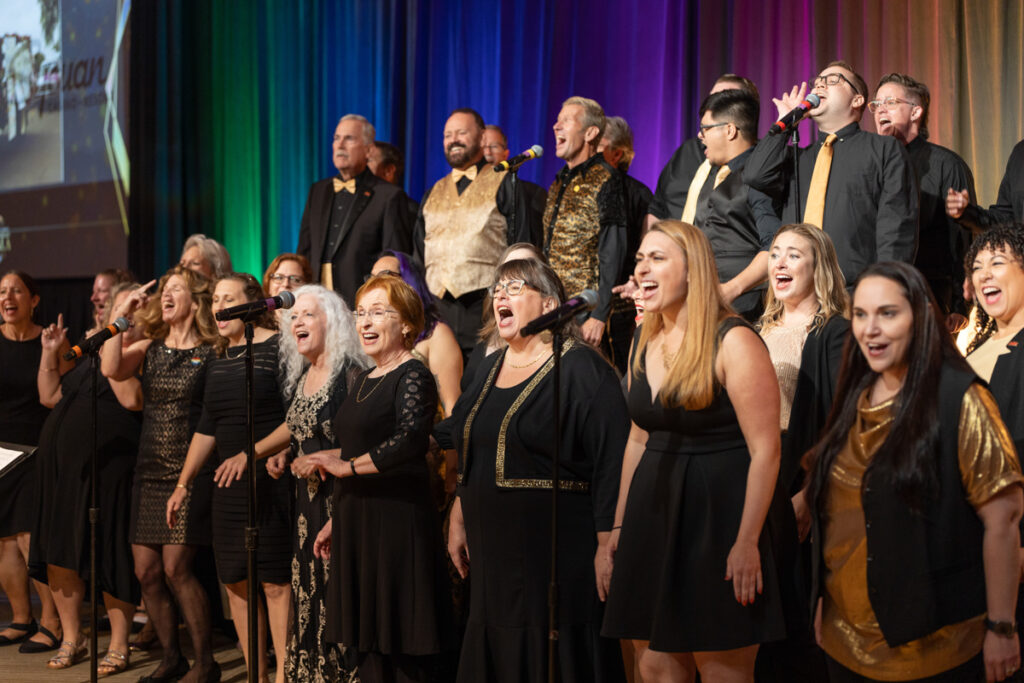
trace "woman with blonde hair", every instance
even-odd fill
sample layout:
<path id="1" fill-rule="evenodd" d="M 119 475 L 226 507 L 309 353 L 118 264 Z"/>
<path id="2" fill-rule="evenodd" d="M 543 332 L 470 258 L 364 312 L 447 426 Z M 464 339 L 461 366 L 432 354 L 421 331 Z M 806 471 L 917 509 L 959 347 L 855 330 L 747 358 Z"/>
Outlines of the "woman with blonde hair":
<path id="1" fill-rule="evenodd" d="M 212 651 L 210 605 L 192 567 L 198 546 L 211 544 L 210 513 L 212 475 L 198 477 L 187 493 L 184 511 L 170 529 L 165 522 L 165 503 L 176 487 L 192 436 L 200 418 L 207 369 L 220 339 L 212 312 L 212 282 L 205 276 L 178 265 L 161 277 L 155 296 L 145 295 L 153 281 L 130 293 L 112 312 L 113 318 L 134 316 L 136 325 L 141 325 L 146 337 L 123 349 L 120 337 L 111 338 L 102 348 L 101 370 L 111 381 L 123 381 L 140 374 L 140 389 L 133 398 L 117 397 L 125 408 L 144 411 L 132 498 L 130 533 L 135 567 L 148 613 L 163 648 L 163 658 L 155 671 L 141 680 L 156 681 L 184 676 L 191 669 L 179 646 L 175 602 L 167 585 L 180 605 L 195 653 L 196 681 L 219 675 Z"/>
<path id="2" fill-rule="evenodd" d="M 777 565 L 766 522 L 775 491 L 780 452 L 778 386 L 768 353 L 757 334 L 722 301 L 712 248 L 698 228 L 678 221 L 660 221 L 646 234 L 637 253 L 635 275 L 645 307 L 645 320 L 636 332 L 628 382 L 628 403 L 632 424 L 623 459 L 618 501 L 607 554 L 614 563 L 603 630 L 605 636 L 631 640 L 644 682 L 692 680 L 698 670 L 703 681 L 752 681 L 758 644 L 783 638 L 785 627 Z"/>

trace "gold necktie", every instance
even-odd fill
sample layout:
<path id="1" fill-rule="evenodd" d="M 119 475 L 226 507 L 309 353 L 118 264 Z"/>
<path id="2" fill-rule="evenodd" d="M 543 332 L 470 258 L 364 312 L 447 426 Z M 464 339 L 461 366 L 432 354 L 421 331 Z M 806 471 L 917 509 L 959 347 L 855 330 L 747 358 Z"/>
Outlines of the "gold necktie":
<path id="1" fill-rule="evenodd" d="M 823 219 L 826 191 L 828 183 L 833 156 L 833 145 L 838 136 L 834 133 L 828 135 L 819 151 L 816 159 L 808 192 L 803 221 L 823 229 Z"/>
<path id="2" fill-rule="evenodd" d="M 698 198 L 701 189 L 709 176 L 711 168 L 711 164 L 706 158 L 698 168 L 690 184 L 681 220 L 686 223 L 692 224 L 695 216 Z"/>
<path id="3" fill-rule="evenodd" d="M 458 183 L 461 178 L 465 177 L 472 181 L 477 177 L 478 167 L 474 164 L 465 170 L 453 169 L 452 173 L 454 182 Z"/>
<path id="4" fill-rule="evenodd" d="M 341 192 L 343 190 L 351 194 L 355 194 L 356 183 L 356 179 L 352 178 L 344 181 L 339 177 L 333 177 L 333 188 L 335 193 Z"/>
<path id="5" fill-rule="evenodd" d="M 320 280 L 320 284 L 327 289 L 333 290 L 333 267 L 331 263 L 324 263 L 321 265 Z"/>
<path id="6" fill-rule="evenodd" d="M 716 175 L 713 188 L 717 188 L 729 175 L 731 170 L 727 165 L 723 165 L 719 170 Z"/>

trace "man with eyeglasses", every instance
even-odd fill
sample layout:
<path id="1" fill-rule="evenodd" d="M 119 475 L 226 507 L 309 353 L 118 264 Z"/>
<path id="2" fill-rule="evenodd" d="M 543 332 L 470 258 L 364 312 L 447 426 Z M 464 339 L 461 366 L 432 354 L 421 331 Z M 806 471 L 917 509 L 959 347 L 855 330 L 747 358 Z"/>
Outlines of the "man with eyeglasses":
<path id="1" fill-rule="evenodd" d="M 920 223 L 918 249 L 914 264 L 925 276 L 939 305 L 947 315 L 952 312 L 962 314 L 966 312 L 962 296 L 963 260 L 971 234 L 946 215 L 946 195 L 952 189 L 966 188 L 970 201 L 975 201 L 974 179 L 970 169 L 962 158 L 952 151 L 928 141 L 928 122 L 930 95 L 928 87 L 906 74 L 890 73 L 880 80 L 874 100 L 868 104 L 878 134 L 894 137 L 904 144 L 916 173 L 920 190 Z"/>
<path id="2" fill-rule="evenodd" d="M 850 286 L 868 265 L 882 261 L 913 261 L 916 250 L 919 200 L 916 178 L 906 150 L 896 139 L 863 131 L 859 125 L 869 96 L 865 82 L 846 61 L 833 61 L 814 79 L 813 90 L 821 102 L 809 112 L 819 130 L 816 142 L 798 151 L 799 174 L 795 173 L 786 135 L 768 135 L 759 142 L 744 168 L 744 182 L 784 204 L 781 216 L 783 224 L 802 222 L 813 224 L 823 229 L 832 239 L 846 283 Z M 808 86 L 804 83 L 774 100 L 780 119 L 802 102 Z"/>
<path id="3" fill-rule="evenodd" d="M 465 361 L 475 345 L 482 320 L 484 298 L 500 256 L 509 244 L 520 242 L 540 243 L 540 214 L 531 208 L 531 202 L 521 183 L 513 193 L 509 174 L 504 171 L 496 172 L 484 157 L 482 143 L 485 125 L 480 114 L 471 108 L 459 108 L 452 112 L 444 127 L 444 157 L 453 170 L 433 185 L 423 197 L 413 233 L 413 245 L 416 258 L 424 265 L 427 285 L 437 299 L 441 314 L 456 336 Z"/>
<path id="4" fill-rule="evenodd" d="M 356 114 L 347 114 L 339 120 L 332 140 L 332 159 L 339 175 L 316 182 L 311 186 L 302 218 L 296 252 L 308 259 L 314 276 L 320 284 L 339 293 L 350 308 L 354 306 L 355 294 L 378 253 L 386 249 L 408 252 L 411 248 L 411 220 L 404 191 L 399 187 L 378 178 L 368 169 L 368 154 L 375 141 L 375 128 L 366 118 Z"/>
<path id="5" fill-rule="evenodd" d="M 755 321 L 763 310 L 762 302 L 768 267 L 768 250 L 775 233 L 780 226 L 776 207 L 768 196 L 744 183 L 742 173 L 757 141 L 757 127 L 760 109 L 758 100 L 744 90 L 730 89 L 709 95 L 702 104 L 699 136 L 705 147 L 705 156 L 716 172 L 709 175 L 698 191 L 692 222 L 707 236 L 713 250 L 720 279 L 723 298 L 741 315 L 749 321 Z"/>

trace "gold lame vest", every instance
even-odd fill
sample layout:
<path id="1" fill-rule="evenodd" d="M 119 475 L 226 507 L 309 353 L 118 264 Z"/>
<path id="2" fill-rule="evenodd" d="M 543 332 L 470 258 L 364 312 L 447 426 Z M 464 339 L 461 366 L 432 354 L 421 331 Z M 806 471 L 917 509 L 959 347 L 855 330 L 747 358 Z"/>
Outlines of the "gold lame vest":
<path id="1" fill-rule="evenodd" d="M 579 292 L 585 289 L 599 290 L 599 262 L 600 210 L 597 199 L 602 187 L 609 181 L 611 172 L 602 163 L 591 163 L 581 172 L 559 175 L 549 189 L 544 215 L 546 253 L 552 268 L 563 282 L 566 292 Z"/>
<path id="2" fill-rule="evenodd" d="M 450 173 L 434 185 L 422 209 L 424 220 L 424 257 L 428 287 L 435 296 L 442 297 L 447 291 L 456 298 L 473 291 L 491 286 L 495 268 L 502 253 L 507 246 L 507 222 L 496 206 L 496 195 L 506 172 L 495 173 L 489 164 L 483 166 L 476 177 L 460 196 Z"/>

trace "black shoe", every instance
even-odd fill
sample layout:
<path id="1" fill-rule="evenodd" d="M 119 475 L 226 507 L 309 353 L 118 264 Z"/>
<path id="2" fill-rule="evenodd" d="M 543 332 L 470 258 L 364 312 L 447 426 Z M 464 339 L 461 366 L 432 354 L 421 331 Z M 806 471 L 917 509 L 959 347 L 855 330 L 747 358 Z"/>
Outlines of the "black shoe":
<path id="1" fill-rule="evenodd" d="M 176 666 L 162 675 L 158 676 L 152 674 L 140 677 L 137 683 L 174 683 L 187 674 L 190 669 L 187 659 L 184 657 L 180 657 Z"/>
<path id="2" fill-rule="evenodd" d="M 19 636 L 12 638 L 5 636 L 0 636 L 0 646 L 10 645 L 19 643 L 34 635 L 39 625 L 34 618 L 29 623 L 18 623 L 16 622 L 9 624 L 8 628 L 24 632 L 24 635 Z"/>
<path id="3" fill-rule="evenodd" d="M 57 649 L 60 645 L 59 639 L 50 631 L 44 626 L 38 625 L 38 632 L 50 640 L 49 644 L 25 639 L 19 647 L 19 653 L 38 653 L 50 651 Z"/>

